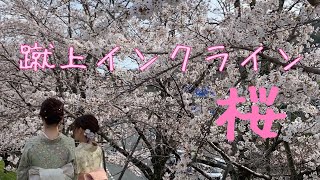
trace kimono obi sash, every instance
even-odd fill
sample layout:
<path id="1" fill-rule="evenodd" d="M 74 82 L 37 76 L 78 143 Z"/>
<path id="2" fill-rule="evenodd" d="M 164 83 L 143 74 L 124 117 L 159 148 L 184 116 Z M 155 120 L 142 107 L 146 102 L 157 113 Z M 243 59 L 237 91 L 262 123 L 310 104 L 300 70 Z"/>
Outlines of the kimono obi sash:
<path id="1" fill-rule="evenodd" d="M 38 167 L 32 166 L 29 170 L 29 180 L 72 180 L 72 179 L 74 176 L 74 169 L 72 164 L 70 163 L 67 164 L 60 168 L 54 169 L 46 169 Z"/>

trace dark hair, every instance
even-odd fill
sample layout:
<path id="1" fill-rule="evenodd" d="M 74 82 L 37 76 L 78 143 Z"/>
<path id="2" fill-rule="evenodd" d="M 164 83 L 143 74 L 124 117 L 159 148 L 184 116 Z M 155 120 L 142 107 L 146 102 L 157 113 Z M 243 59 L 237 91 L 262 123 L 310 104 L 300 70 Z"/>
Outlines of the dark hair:
<path id="1" fill-rule="evenodd" d="M 92 132 L 95 133 L 99 131 L 99 126 L 98 121 L 94 116 L 90 114 L 86 114 L 86 115 L 81 116 L 77 118 L 76 119 L 74 123 L 74 128 L 80 128 L 80 127 L 84 130 L 88 129 Z"/>
<path id="2" fill-rule="evenodd" d="M 47 125 L 56 125 L 60 123 L 63 118 L 64 114 L 64 106 L 62 102 L 54 98 L 48 98 L 42 103 L 40 111 L 40 115 Z"/>

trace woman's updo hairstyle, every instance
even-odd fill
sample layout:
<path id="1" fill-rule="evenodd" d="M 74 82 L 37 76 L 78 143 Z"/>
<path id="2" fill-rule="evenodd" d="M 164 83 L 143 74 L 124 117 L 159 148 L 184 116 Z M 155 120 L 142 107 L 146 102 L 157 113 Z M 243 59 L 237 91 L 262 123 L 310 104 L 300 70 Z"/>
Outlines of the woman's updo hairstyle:
<path id="1" fill-rule="evenodd" d="M 47 125 L 58 125 L 61 121 L 63 119 L 64 113 L 64 106 L 62 102 L 54 98 L 48 98 L 42 103 L 40 111 L 40 115 Z"/>
<path id="2" fill-rule="evenodd" d="M 98 121 L 94 116 L 90 114 L 86 114 L 86 115 L 81 116 L 77 118 L 76 119 L 74 123 L 74 127 L 78 129 L 79 128 L 81 127 L 83 130 L 89 129 L 91 132 L 96 133 L 99 131 L 99 126 Z"/>

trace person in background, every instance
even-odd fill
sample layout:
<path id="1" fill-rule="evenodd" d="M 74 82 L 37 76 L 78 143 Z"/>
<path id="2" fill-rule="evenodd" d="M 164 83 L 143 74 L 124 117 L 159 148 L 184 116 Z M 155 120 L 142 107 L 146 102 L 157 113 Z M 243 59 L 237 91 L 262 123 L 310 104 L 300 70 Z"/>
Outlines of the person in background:
<path id="1" fill-rule="evenodd" d="M 96 133 L 99 131 L 99 125 L 97 119 L 93 115 L 87 114 L 77 118 L 74 123 L 74 132 L 73 130 L 75 140 L 80 142 L 78 146 L 76 147 L 75 152 L 75 172 L 77 180 L 108 180 L 107 174 L 104 169 L 104 162 L 103 158 L 104 158 L 103 152 L 101 147 L 94 141 Z"/>
<path id="2" fill-rule="evenodd" d="M 70 180 L 74 178 L 74 165 L 73 167 L 74 155 L 75 143 L 73 139 L 66 136 L 59 132 L 59 124 L 62 122 L 64 114 L 64 106 L 62 102 L 54 98 L 48 98 L 42 103 L 40 111 L 40 116 L 42 120 L 43 124 L 43 131 L 39 135 L 28 140 L 25 145 L 22 154 L 17 171 L 17 180 Z"/>

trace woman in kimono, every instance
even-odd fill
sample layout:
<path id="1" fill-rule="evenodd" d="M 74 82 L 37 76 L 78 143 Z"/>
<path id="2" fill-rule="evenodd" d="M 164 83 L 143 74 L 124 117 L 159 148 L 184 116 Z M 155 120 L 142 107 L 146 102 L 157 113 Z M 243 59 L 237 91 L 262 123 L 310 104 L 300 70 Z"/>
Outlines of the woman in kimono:
<path id="1" fill-rule="evenodd" d="M 88 114 L 77 118 L 74 123 L 74 137 L 76 141 L 79 141 L 79 145 L 75 148 L 75 174 L 78 180 L 107 180 L 108 178 L 103 166 L 104 158 L 102 149 L 95 141 L 95 136 L 99 129 L 98 120 L 92 115 Z"/>
<path id="2" fill-rule="evenodd" d="M 40 116 L 42 120 L 43 124 L 43 130 L 38 136 L 34 137 L 27 141 L 24 147 L 22 155 L 17 171 L 17 179 L 20 180 L 70 180 L 74 178 L 74 169 L 73 165 L 75 144 L 73 139 L 66 136 L 59 132 L 59 124 L 63 121 L 64 111 L 63 103 L 56 99 L 52 98 L 48 98 L 42 103 L 40 111 Z"/>

